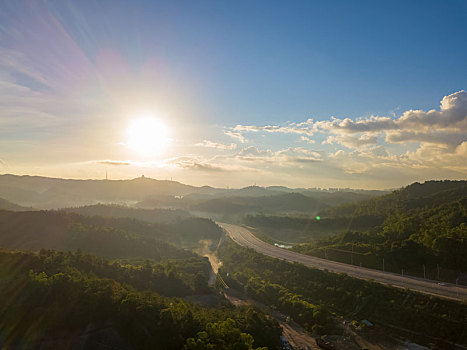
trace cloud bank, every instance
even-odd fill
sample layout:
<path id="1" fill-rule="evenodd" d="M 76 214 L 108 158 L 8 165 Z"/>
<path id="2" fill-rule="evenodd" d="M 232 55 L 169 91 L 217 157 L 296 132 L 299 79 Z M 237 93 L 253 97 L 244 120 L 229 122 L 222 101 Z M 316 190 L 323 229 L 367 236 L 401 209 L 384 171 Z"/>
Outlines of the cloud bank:
<path id="1" fill-rule="evenodd" d="M 219 144 L 204 140 L 199 146 L 232 151 L 228 154 L 220 154 L 215 157 L 201 160 L 203 167 L 196 166 L 196 170 L 211 171 L 208 165 L 218 169 L 224 169 L 228 166 L 233 171 L 243 172 L 247 169 L 260 171 L 267 177 L 283 179 L 294 177 L 303 181 L 340 179 L 349 183 L 367 181 L 371 183 L 387 183 L 395 186 L 431 178 L 465 178 L 467 174 L 467 93 L 463 90 L 446 96 L 441 100 L 439 109 L 426 111 L 413 109 L 405 111 L 398 116 L 373 116 L 362 118 L 331 118 L 327 120 L 315 121 L 308 119 L 303 122 L 289 122 L 283 125 L 237 125 L 223 133 L 235 140 L 237 144 Z M 287 138 L 289 144 L 279 149 L 273 135 L 281 134 Z M 248 136 L 251 145 L 245 148 L 243 143 Z M 306 147 L 296 147 L 295 143 L 302 143 Z"/>

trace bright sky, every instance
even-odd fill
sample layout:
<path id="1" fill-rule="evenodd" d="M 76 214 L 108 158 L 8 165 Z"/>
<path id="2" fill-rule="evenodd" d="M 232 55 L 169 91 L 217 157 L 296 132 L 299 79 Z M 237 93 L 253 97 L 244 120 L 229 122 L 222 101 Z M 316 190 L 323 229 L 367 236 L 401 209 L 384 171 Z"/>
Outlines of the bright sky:
<path id="1" fill-rule="evenodd" d="M 110 178 L 133 178 L 143 174 L 148 177 L 177 180 L 188 184 L 239 187 L 253 184 L 304 187 L 390 188 L 428 179 L 465 179 L 467 175 L 467 67 L 467 1 L 425 1 L 152 1 L 84 0 L 0 1 L 0 173 L 28 174 L 74 178 L 103 178 L 107 169 Z"/>

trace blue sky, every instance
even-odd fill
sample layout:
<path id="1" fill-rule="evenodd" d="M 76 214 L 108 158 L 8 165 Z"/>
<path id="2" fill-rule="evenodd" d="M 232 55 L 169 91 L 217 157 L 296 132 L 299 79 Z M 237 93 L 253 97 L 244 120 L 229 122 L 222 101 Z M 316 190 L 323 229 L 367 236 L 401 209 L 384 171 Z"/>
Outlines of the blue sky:
<path id="1" fill-rule="evenodd" d="M 242 186 L 253 183 L 313 187 L 341 186 L 387 188 L 432 178 L 465 178 L 467 173 L 463 153 L 466 149 L 465 92 L 467 76 L 467 2 L 461 1 L 118 1 L 0 1 L 0 146 L 1 172 L 24 173 L 72 177 L 100 177 L 107 166 L 117 178 L 134 177 L 143 173 L 156 178 L 174 177 L 181 181 L 197 184 Z M 126 132 L 132 119 L 147 113 L 156 115 L 171 129 L 170 146 L 153 156 L 138 154 L 125 147 Z M 365 126 L 365 130 L 348 129 L 349 120 Z M 390 117 L 395 123 L 385 122 L 387 128 L 373 127 L 383 120 Z M 446 108 L 440 107 L 440 101 L 446 97 Z M 422 116 L 409 112 L 423 110 Z"/>

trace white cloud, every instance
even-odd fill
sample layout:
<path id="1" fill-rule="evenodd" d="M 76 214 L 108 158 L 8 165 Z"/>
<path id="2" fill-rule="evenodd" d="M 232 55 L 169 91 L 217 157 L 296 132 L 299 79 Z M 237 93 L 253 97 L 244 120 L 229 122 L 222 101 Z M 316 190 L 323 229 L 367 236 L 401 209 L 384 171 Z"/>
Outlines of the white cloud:
<path id="1" fill-rule="evenodd" d="M 461 131 L 461 128 L 467 126 L 467 93 L 463 90 L 444 97 L 441 102 L 440 111 L 432 110 L 426 112 L 419 110 L 410 110 L 405 112 L 397 121 L 399 126 L 405 129 L 417 130 L 435 127 L 441 129 L 456 130 Z"/>
<path id="2" fill-rule="evenodd" d="M 258 157 L 271 156 L 274 154 L 270 150 L 260 151 L 257 147 L 251 146 L 241 150 L 238 154 L 238 156 L 249 156 Z"/>
<path id="3" fill-rule="evenodd" d="M 322 160 L 323 152 L 316 151 L 301 147 L 293 148 L 289 148 L 273 152 L 270 150 L 260 150 L 257 148 L 252 146 L 241 150 L 235 156 L 236 159 L 242 161 L 253 162 L 257 164 L 265 164 L 272 163 L 278 166 L 287 166 L 293 163 L 301 163 L 321 161 Z"/>
<path id="4" fill-rule="evenodd" d="M 360 119 L 356 121 L 349 118 L 341 119 L 331 118 L 331 121 L 319 121 L 314 124 L 314 128 L 322 132 L 347 133 L 376 132 L 380 132 L 397 128 L 395 121 L 389 117 L 380 117 L 372 116 L 366 119 Z"/>
<path id="5" fill-rule="evenodd" d="M 233 128 L 234 131 L 241 132 L 261 132 L 274 133 L 297 134 L 311 136 L 313 135 L 314 131 L 310 124 L 313 121 L 310 119 L 307 121 L 299 124 L 288 122 L 285 126 L 277 125 L 256 126 L 252 125 L 238 125 Z"/>
<path id="6" fill-rule="evenodd" d="M 315 159 L 321 158 L 321 156 L 322 156 L 320 152 L 302 147 L 297 147 L 295 148 L 289 148 L 284 150 L 278 151 L 274 154 L 278 155 L 282 155 L 284 154 L 291 155 L 304 155 L 309 156 Z"/>
<path id="7" fill-rule="evenodd" d="M 104 165 L 121 166 L 128 166 L 132 165 L 132 162 L 130 161 L 112 160 L 103 160 L 96 163 Z"/>
<path id="8" fill-rule="evenodd" d="M 199 143 L 196 144 L 196 146 L 209 148 L 213 148 L 223 150 L 233 150 L 237 148 L 237 144 L 233 143 L 232 143 L 229 145 L 227 145 L 210 141 L 208 140 L 204 140 L 203 142 Z"/>
<path id="9" fill-rule="evenodd" d="M 349 147 L 359 147 L 364 141 L 374 141 L 377 134 L 386 134 L 385 141 L 389 143 L 417 142 L 424 143 L 432 143 L 456 146 L 466 138 L 467 122 L 467 93 L 463 90 L 444 97 L 441 102 L 440 110 L 431 110 L 427 112 L 420 110 L 410 110 L 403 113 L 399 118 L 381 117 L 372 116 L 368 118 L 362 118 L 355 121 L 349 118 L 341 119 L 333 119 L 329 121 L 319 121 L 314 124 L 314 128 L 321 132 L 331 134 L 326 143 L 339 143 Z M 353 139 L 348 136 L 342 136 L 349 134 L 362 134 L 358 139 Z"/>
<path id="10" fill-rule="evenodd" d="M 241 150 L 233 157 L 237 160 L 251 162 L 256 162 L 257 165 L 261 162 L 266 163 L 270 163 L 274 162 L 274 153 L 269 150 L 260 151 L 257 147 L 250 146 Z"/>
<path id="11" fill-rule="evenodd" d="M 463 90 L 444 97 L 440 104 L 440 110 L 431 110 L 427 112 L 419 110 L 410 110 L 403 113 L 400 117 L 374 116 L 354 120 L 350 118 L 339 119 L 333 117 L 329 120 L 313 122 L 312 118 L 300 123 L 289 122 L 284 125 L 268 125 L 264 126 L 246 125 L 238 125 L 233 129 L 238 135 L 242 132 L 256 132 L 294 134 L 300 135 L 300 140 L 310 143 L 315 141 L 308 136 L 319 133 L 328 135 L 323 144 L 342 145 L 349 148 L 358 148 L 377 144 L 377 136 L 381 135 L 385 142 L 391 144 L 397 144 L 408 142 L 428 143 L 442 145 L 453 149 L 466 139 L 467 121 L 467 93 Z"/>
<path id="12" fill-rule="evenodd" d="M 348 148 L 361 148 L 359 147 L 375 144 L 377 143 L 377 138 L 373 135 L 364 134 L 359 137 L 355 137 L 350 135 L 343 135 L 329 136 L 322 144 L 339 144 L 344 146 Z"/>
<path id="13" fill-rule="evenodd" d="M 389 143 L 396 143 L 417 142 L 429 144 L 437 144 L 446 148 L 450 148 L 454 149 L 458 145 L 466 139 L 466 135 L 462 133 L 452 132 L 452 133 L 434 128 L 435 129 L 422 131 L 402 130 L 396 130 L 386 133 L 385 141 Z"/>
<path id="14" fill-rule="evenodd" d="M 246 143 L 247 141 L 243 135 L 241 133 L 229 131 L 224 131 L 224 134 L 233 138 L 242 143 Z"/>
<path id="15" fill-rule="evenodd" d="M 467 141 L 464 141 L 451 151 L 438 145 L 430 144 L 425 144 L 420 147 L 414 152 L 407 152 L 404 156 L 415 163 L 426 168 L 444 168 L 449 169 L 466 174 L 467 164 Z"/>
<path id="16" fill-rule="evenodd" d="M 168 164 L 176 167 L 176 168 L 194 171 L 199 172 L 211 173 L 216 172 L 232 172 L 253 173 L 257 173 L 261 171 L 255 168 L 242 166 L 243 165 L 233 164 L 230 158 L 217 157 L 217 162 L 213 159 L 205 159 L 199 156 L 193 155 L 189 155 L 191 156 L 186 156 L 169 159 L 165 160 L 166 164 Z M 230 159 L 229 164 L 225 164 L 219 161 L 219 159 Z"/>
<path id="17" fill-rule="evenodd" d="M 306 136 L 301 136 L 300 139 L 302 141 L 304 141 L 308 143 L 312 144 L 316 143 L 314 142 L 316 141 Z"/>

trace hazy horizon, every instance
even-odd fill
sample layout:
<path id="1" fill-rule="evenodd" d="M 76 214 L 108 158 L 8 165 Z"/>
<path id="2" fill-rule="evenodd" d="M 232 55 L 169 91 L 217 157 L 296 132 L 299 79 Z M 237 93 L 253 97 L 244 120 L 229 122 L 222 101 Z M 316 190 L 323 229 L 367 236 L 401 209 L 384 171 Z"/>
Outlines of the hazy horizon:
<path id="1" fill-rule="evenodd" d="M 35 177 L 52 179 L 65 180 L 95 181 L 128 181 L 140 179 L 142 178 L 150 180 L 163 181 L 175 182 L 190 186 L 199 187 L 207 186 L 209 187 L 223 189 L 240 189 L 255 186 L 264 188 L 273 187 L 286 187 L 290 189 L 320 189 L 322 190 L 339 189 L 362 190 L 389 191 L 402 187 L 404 187 L 412 183 L 408 183 L 398 187 L 390 188 L 362 188 L 353 187 L 313 186 L 311 185 L 307 187 L 289 186 L 278 184 L 268 184 L 264 185 L 260 183 L 253 183 L 237 187 L 232 186 L 220 187 L 204 183 L 202 184 L 197 184 L 181 181 L 174 178 L 157 178 L 146 176 L 143 174 L 139 176 L 124 178 L 110 178 L 108 174 L 104 174 L 104 178 L 83 178 L 63 177 L 49 176 L 30 174 L 22 174 L 0 173 L 0 177 L 6 175 L 22 177 L 24 176 L 29 177 Z M 445 180 L 447 179 L 428 179 L 421 182 L 430 181 Z"/>
<path id="2" fill-rule="evenodd" d="M 103 178 L 107 169 L 110 178 L 128 179 L 143 175 L 197 185 L 243 187 L 253 184 L 295 187 L 342 187 L 376 189 L 394 188 L 431 179 L 467 179 L 467 48 L 459 43 L 465 42 L 467 5 L 460 1 L 409 3 L 396 1 L 389 4 L 301 2 L 291 5 L 275 2 L 249 2 L 223 3 L 208 1 L 196 5 L 183 2 L 152 2 L 139 0 L 129 3 L 122 1 L 108 2 L 18 1 L 0 3 L 0 172 L 71 178 Z"/>

